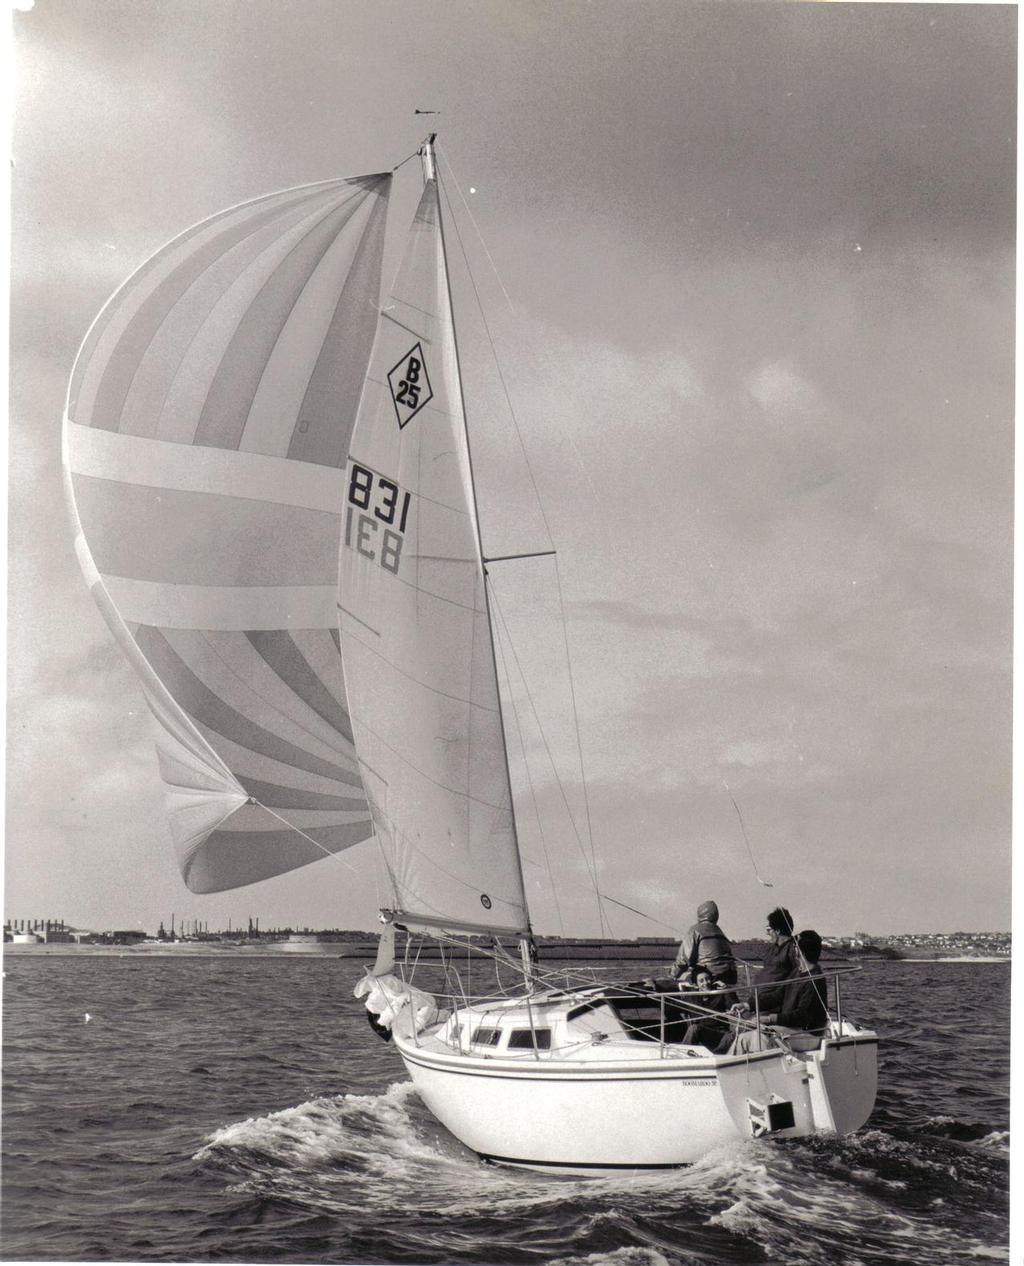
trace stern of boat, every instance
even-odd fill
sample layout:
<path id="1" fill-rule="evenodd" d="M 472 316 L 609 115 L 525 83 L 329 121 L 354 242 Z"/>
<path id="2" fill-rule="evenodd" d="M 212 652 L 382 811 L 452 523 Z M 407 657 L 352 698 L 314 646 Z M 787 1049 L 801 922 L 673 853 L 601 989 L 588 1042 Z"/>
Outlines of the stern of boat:
<path id="1" fill-rule="evenodd" d="M 873 1108 L 877 1089 L 877 1035 L 846 1022 L 832 1024 L 828 1034 L 820 1039 L 801 1036 L 790 1039 L 780 1056 L 779 1048 L 725 1058 L 718 1067 L 719 1084 L 733 1123 L 744 1137 L 799 1137 L 815 1134 L 849 1134 L 864 1125 Z"/>

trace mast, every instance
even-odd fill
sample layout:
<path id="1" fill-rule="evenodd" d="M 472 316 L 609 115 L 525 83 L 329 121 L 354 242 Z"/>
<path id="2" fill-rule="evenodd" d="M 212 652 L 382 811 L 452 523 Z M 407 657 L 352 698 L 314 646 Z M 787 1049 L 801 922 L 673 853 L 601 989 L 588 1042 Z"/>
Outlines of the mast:
<path id="1" fill-rule="evenodd" d="M 446 240 L 434 149 L 436 133 L 431 133 L 424 141 L 420 151 L 425 184 L 433 180 L 438 190 L 437 203 L 439 233 L 460 400 L 469 471 L 476 539 L 481 561 L 483 592 L 495 682 L 499 681 L 487 579 L 487 571 L 484 556 L 465 398 L 462 377 L 447 255 Z M 509 791 L 509 801 L 516 860 L 527 919 L 527 933 L 520 938 L 520 953 L 525 982 L 532 987 L 532 968 L 535 949 L 519 845 L 505 727 L 499 686 L 496 691 L 498 715 L 502 750 Z"/>
<path id="2" fill-rule="evenodd" d="M 433 146 L 436 139 L 436 133 L 431 133 L 424 141 L 419 153 L 422 163 L 424 184 L 437 179 L 436 172 L 436 161 Z M 446 279 L 447 281 L 447 257 L 445 251 Z M 450 301 L 450 286 L 449 288 L 449 303 Z M 440 210 L 440 198 L 438 204 Z M 442 242 L 443 240 L 443 228 L 442 230 Z"/>

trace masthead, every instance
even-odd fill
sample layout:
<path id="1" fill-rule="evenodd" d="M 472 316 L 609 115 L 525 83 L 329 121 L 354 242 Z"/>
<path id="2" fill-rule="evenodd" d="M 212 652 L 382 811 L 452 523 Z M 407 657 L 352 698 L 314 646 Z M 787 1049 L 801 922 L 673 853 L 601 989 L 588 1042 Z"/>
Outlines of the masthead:
<path id="1" fill-rule="evenodd" d="M 434 148 L 436 133 L 431 133 L 424 141 L 419 151 L 423 166 L 424 181 L 436 180 L 436 170 Z"/>

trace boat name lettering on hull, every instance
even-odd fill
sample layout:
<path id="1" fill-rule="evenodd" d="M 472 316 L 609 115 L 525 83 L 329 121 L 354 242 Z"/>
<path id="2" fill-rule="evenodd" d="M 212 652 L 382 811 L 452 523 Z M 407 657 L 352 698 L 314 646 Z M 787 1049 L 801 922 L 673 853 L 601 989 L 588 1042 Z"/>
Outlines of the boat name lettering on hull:
<path id="1" fill-rule="evenodd" d="M 369 560 L 378 562 L 382 568 L 397 575 L 399 570 L 405 531 L 411 503 L 411 493 L 400 488 L 398 484 L 356 463 L 352 463 L 348 484 L 344 544 Z"/>

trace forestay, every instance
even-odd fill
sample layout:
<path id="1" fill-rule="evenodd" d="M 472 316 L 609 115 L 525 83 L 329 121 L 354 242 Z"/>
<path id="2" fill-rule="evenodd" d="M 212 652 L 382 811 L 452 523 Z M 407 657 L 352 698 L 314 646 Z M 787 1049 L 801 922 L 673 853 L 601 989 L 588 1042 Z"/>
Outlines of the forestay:
<path id="1" fill-rule="evenodd" d="M 148 261 L 108 303 L 87 335 L 73 371 L 65 420 L 65 468 L 76 520 L 78 558 L 104 615 L 140 677 L 153 715 L 172 835 L 185 881 L 194 892 L 218 891 L 285 872 L 365 839 L 372 829 L 353 751 L 336 623 L 337 565 L 348 447 L 376 325 L 389 174 L 292 189 L 236 207 L 187 231 Z"/>
<path id="2" fill-rule="evenodd" d="M 339 608 L 346 679 L 359 761 L 379 841 L 387 861 L 396 907 L 408 923 L 452 930 L 526 932 L 528 924 L 515 832 L 449 298 L 436 179 L 427 179 L 395 287 L 383 310 L 367 383 L 352 442 L 347 481 Z"/>

